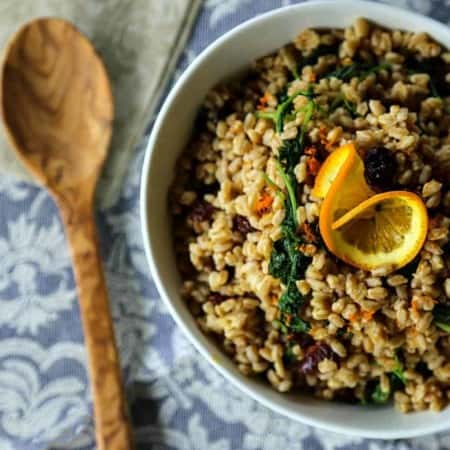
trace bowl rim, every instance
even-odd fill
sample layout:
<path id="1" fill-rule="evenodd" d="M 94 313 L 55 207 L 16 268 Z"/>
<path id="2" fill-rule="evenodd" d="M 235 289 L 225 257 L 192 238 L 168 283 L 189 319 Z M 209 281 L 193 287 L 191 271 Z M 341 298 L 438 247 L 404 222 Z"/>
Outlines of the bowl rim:
<path id="1" fill-rule="evenodd" d="M 145 254 L 148 262 L 153 280 L 162 299 L 176 323 L 193 346 L 225 379 L 230 380 L 235 387 L 270 410 L 290 419 L 311 426 L 332 432 L 364 438 L 375 439 L 397 439 L 412 438 L 444 431 L 450 429 L 450 423 L 443 421 L 436 420 L 427 425 L 410 429 L 409 432 L 394 430 L 386 431 L 380 430 L 376 432 L 362 427 L 342 426 L 329 421 L 309 417 L 298 411 L 293 412 L 286 407 L 280 405 L 249 387 L 245 381 L 241 379 L 229 369 L 218 362 L 205 345 L 197 339 L 170 298 L 160 277 L 149 231 L 148 208 L 149 176 L 151 164 L 160 130 L 165 120 L 166 116 L 179 92 L 183 89 L 185 83 L 203 62 L 224 43 L 233 36 L 239 33 L 244 29 L 277 16 L 286 14 L 286 10 L 292 10 L 295 14 L 301 11 L 306 13 L 326 5 L 350 9 L 354 6 L 384 9 L 384 13 L 401 14 L 407 19 L 420 20 L 426 26 L 436 29 L 450 37 L 450 29 L 445 25 L 427 16 L 398 7 L 387 4 L 364 0 L 317 0 L 312 2 L 289 5 L 270 10 L 262 14 L 244 21 L 216 39 L 200 52 L 185 70 L 171 88 L 158 113 L 151 132 L 145 151 L 140 180 L 139 205 L 140 222 Z"/>

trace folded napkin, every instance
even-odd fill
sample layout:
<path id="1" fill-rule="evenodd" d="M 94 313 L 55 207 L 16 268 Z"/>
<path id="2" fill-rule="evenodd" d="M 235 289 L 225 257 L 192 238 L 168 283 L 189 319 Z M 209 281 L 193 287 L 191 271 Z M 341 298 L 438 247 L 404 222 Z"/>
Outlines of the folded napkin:
<path id="1" fill-rule="evenodd" d="M 110 153 L 101 182 L 101 191 L 100 206 L 106 208 L 112 205 L 117 197 L 124 173 L 138 138 L 142 135 L 157 104 L 164 87 L 184 46 L 202 0 L 98 0 L 94 1 L 76 0 L 67 1 L 43 0 L 1 0 L 0 5 L 0 45 L 2 49 L 10 36 L 25 22 L 40 16 L 57 16 L 69 20 L 91 39 L 106 64 L 113 89 L 115 104 L 115 121 Z M 23 180 L 31 181 L 30 177 L 9 149 L 3 133 L 0 133 L 0 171 L 14 175 Z"/>

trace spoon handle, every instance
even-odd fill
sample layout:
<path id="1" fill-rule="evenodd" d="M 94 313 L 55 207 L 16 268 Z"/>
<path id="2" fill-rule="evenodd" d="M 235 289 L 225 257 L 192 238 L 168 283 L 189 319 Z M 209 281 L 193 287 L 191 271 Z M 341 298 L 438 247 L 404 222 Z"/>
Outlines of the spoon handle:
<path id="1" fill-rule="evenodd" d="M 93 396 L 97 446 L 98 450 L 129 450 L 133 449 L 132 440 L 132 431 L 123 387 L 121 369 L 115 339 L 112 319 L 110 313 L 108 295 L 102 265 L 94 216 L 92 208 L 83 208 L 87 212 L 74 210 L 60 203 L 61 213 L 72 254 L 73 266 L 76 281 L 84 335 L 88 358 L 88 366 Z"/>

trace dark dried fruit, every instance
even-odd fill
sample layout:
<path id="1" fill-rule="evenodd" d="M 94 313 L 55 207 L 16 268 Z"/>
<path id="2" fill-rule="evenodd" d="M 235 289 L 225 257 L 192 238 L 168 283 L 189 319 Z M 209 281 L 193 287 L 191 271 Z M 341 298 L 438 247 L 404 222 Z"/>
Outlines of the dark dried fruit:
<path id="1" fill-rule="evenodd" d="M 207 271 L 212 271 L 216 269 L 214 260 L 212 256 L 204 256 L 206 257 L 202 258 L 203 266 Z"/>
<path id="2" fill-rule="evenodd" d="M 324 342 L 318 342 L 308 348 L 304 357 L 300 364 L 300 370 L 304 375 L 313 374 L 316 370 L 318 365 L 322 360 L 329 359 L 338 362 L 339 358 L 337 354 L 333 352 L 330 346 Z"/>
<path id="3" fill-rule="evenodd" d="M 365 171 L 364 172 L 366 181 L 370 186 L 376 190 L 388 190 L 393 188 L 397 167 L 397 162 L 394 153 L 387 149 L 382 147 L 377 147 L 367 151 L 364 158 Z"/>
<path id="4" fill-rule="evenodd" d="M 428 367 L 427 363 L 423 361 L 421 361 L 417 363 L 415 367 L 415 371 L 421 375 L 422 375 L 425 380 L 432 376 L 434 374 L 433 373 Z"/>
<path id="5" fill-rule="evenodd" d="M 223 295 L 217 292 L 211 292 L 208 297 L 208 301 L 209 301 L 215 305 L 217 305 L 223 302 L 229 298 L 229 297 Z"/>
<path id="6" fill-rule="evenodd" d="M 201 222 L 210 220 L 215 210 L 214 206 L 207 202 L 203 200 L 197 201 L 193 204 L 191 211 L 189 213 L 189 218 L 194 222 Z"/>
<path id="7" fill-rule="evenodd" d="M 241 215 L 235 215 L 233 218 L 233 231 L 237 231 L 240 232 L 245 235 L 250 232 L 257 231 L 251 225 L 247 218 Z"/>
<path id="8" fill-rule="evenodd" d="M 429 87 L 431 96 L 436 97 L 446 97 L 450 95 L 450 87 L 446 80 L 446 74 L 448 73 L 449 65 L 444 63 L 441 57 L 424 58 L 420 60 L 416 58 L 415 54 L 411 53 L 406 55 L 406 59 L 402 66 L 407 69 L 409 74 L 420 73 L 427 73 L 429 76 Z"/>
<path id="9" fill-rule="evenodd" d="M 228 273 L 228 282 L 230 282 L 230 280 L 233 280 L 235 276 L 235 271 L 236 271 L 235 267 L 230 265 L 226 265 L 225 268 L 225 269 Z"/>
<path id="10" fill-rule="evenodd" d="M 217 181 L 210 184 L 207 184 L 202 182 L 198 180 L 195 180 L 192 189 L 197 193 L 198 197 L 202 197 L 207 194 L 216 194 L 219 189 L 220 189 L 220 185 Z"/>
<path id="11" fill-rule="evenodd" d="M 436 151 L 433 155 L 433 176 L 440 181 L 446 184 L 450 184 L 450 153 L 447 146 L 443 146 L 442 148 Z"/>
<path id="12" fill-rule="evenodd" d="M 290 335 L 290 340 L 300 345 L 302 349 L 308 348 L 313 345 L 315 341 L 314 340 L 308 333 L 298 333 Z"/>
<path id="13" fill-rule="evenodd" d="M 343 388 L 334 392 L 334 397 L 332 398 L 336 401 L 348 404 L 354 404 L 358 403 L 358 399 L 356 398 L 354 390 L 350 388 Z"/>

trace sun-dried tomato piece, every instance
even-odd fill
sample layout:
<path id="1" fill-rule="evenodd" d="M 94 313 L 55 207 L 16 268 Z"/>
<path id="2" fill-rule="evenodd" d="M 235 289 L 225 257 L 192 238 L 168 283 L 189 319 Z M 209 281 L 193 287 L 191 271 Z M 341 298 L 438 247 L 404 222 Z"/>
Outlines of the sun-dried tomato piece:
<path id="1" fill-rule="evenodd" d="M 319 171 L 321 166 L 321 162 L 315 157 L 313 156 L 311 156 L 307 158 L 307 166 L 308 172 L 309 174 L 314 176 L 318 174 Z"/>
<path id="2" fill-rule="evenodd" d="M 259 199 L 256 202 L 255 208 L 258 215 L 261 216 L 269 212 L 271 206 L 273 202 L 274 198 L 272 195 L 267 192 L 263 192 Z"/>
<path id="3" fill-rule="evenodd" d="M 311 225 L 305 222 L 304 222 L 301 227 L 301 231 L 307 241 L 311 243 L 317 243 L 318 241 L 317 237 Z"/>
<path id="4" fill-rule="evenodd" d="M 318 155 L 318 151 L 317 147 L 312 146 L 308 146 L 304 151 L 304 154 L 308 156 L 311 156 L 316 157 Z"/>

